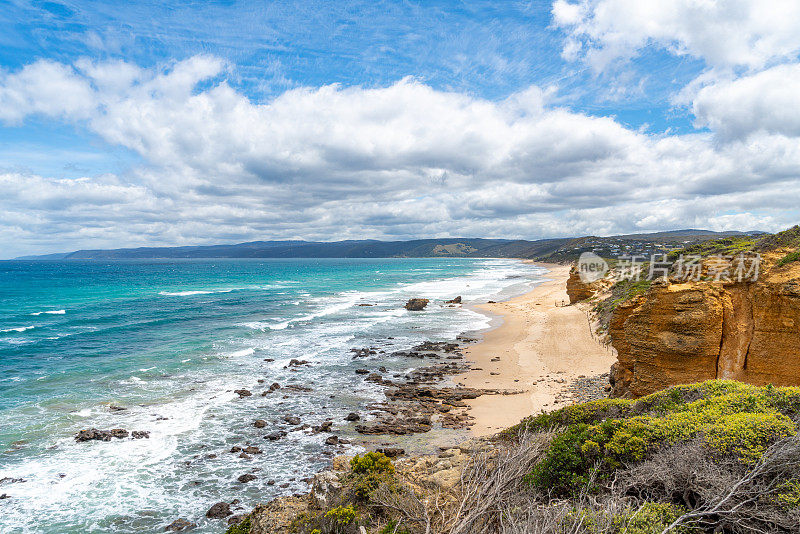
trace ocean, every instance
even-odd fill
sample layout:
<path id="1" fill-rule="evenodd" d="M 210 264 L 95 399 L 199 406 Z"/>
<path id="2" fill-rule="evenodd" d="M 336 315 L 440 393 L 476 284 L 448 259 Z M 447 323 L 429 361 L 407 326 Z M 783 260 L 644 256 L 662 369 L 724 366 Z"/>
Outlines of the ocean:
<path id="1" fill-rule="evenodd" d="M 241 500 L 239 514 L 275 496 L 308 490 L 301 479 L 325 467 L 330 460 L 323 442 L 326 435 L 299 431 L 273 442 L 263 437 L 278 428 L 288 413 L 311 425 L 332 417 L 337 435 L 352 435 L 352 424 L 342 421 L 346 414 L 383 397 L 381 388 L 353 372 L 366 362 L 354 359 L 350 349 L 374 346 L 382 350 L 368 362 L 396 373 L 408 372 L 409 361 L 390 355 L 425 340 L 448 341 L 457 335 L 487 329 L 490 319 L 468 307 L 446 307 L 443 301 L 461 295 L 465 303 L 501 300 L 527 291 L 541 279 L 545 270 L 514 259 L 255 259 L 58 262 L 0 261 L 0 496 L 0 533 L 135 533 L 160 531 L 179 516 L 198 523 L 197 533 L 224 532 L 224 522 L 204 519 L 204 512 L 217 501 Z M 148 431 L 150 438 L 76 443 L 75 432 L 89 427 Z M 411 296 L 432 299 L 425 312 L 407 312 L 402 306 Z M 259 396 L 273 382 L 299 386 L 297 393 Z M 263 452 L 247 459 L 229 451 L 233 446 L 257 445 Z M 245 485 L 236 479 L 247 472 L 258 477 Z M 235 389 L 252 389 L 254 396 L 240 399 Z M 307 360 L 309 365 L 289 366 L 290 359 Z M 267 422 L 265 429 L 252 426 L 256 418 Z"/>

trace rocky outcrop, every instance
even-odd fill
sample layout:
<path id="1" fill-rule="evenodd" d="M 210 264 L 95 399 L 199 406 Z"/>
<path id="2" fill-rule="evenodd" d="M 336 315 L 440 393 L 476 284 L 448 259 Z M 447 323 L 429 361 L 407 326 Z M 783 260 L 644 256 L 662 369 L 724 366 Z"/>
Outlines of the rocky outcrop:
<path id="1" fill-rule="evenodd" d="M 666 281 L 655 283 L 647 293 L 618 306 L 612 317 L 609 329 L 613 347 L 617 350 L 618 361 L 612 370 L 613 397 L 639 397 L 677 384 L 697 382 L 717 378 L 733 379 L 757 385 L 800 385 L 800 283 L 780 272 L 781 276 L 766 276 L 757 282 L 747 283 L 702 282 L 674 283 Z"/>
<path id="2" fill-rule="evenodd" d="M 408 300 L 404 307 L 406 310 L 413 311 L 420 311 L 424 309 L 430 301 L 428 299 L 418 298 L 413 298 Z"/>
<path id="3" fill-rule="evenodd" d="M 77 433 L 74 438 L 76 442 L 99 441 L 110 441 L 114 438 L 119 439 L 123 439 L 130 436 L 134 439 L 149 439 L 150 433 L 146 431 L 134 431 L 131 433 L 124 429 L 99 430 L 95 428 L 90 429 L 82 430 Z"/>
<path id="4" fill-rule="evenodd" d="M 606 289 L 610 284 L 608 280 L 601 279 L 594 282 L 588 283 L 583 281 L 577 268 L 573 266 L 570 272 L 566 285 L 566 291 L 571 304 L 591 298 Z"/>
<path id="5" fill-rule="evenodd" d="M 306 517 L 348 502 L 348 498 L 352 498 L 346 487 L 347 476 L 350 471 L 350 457 L 339 456 L 333 459 L 331 469 L 317 473 L 310 482 L 311 488 L 308 494 L 279 498 L 255 508 L 250 514 L 250 534 L 286 534 L 296 531 L 296 519 L 304 513 Z M 437 503 L 443 507 L 447 501 L 452 501 L 461 482 L 464 469 L 478 454 L 492 455 L 497 446 L 489 440 L 476 439 L 467 441 L 432 455 L 417 456 L 398 459 L 393 462 L 395 470 L 395 485 L 411 488 L 417 495 L 436 495 Z"/>

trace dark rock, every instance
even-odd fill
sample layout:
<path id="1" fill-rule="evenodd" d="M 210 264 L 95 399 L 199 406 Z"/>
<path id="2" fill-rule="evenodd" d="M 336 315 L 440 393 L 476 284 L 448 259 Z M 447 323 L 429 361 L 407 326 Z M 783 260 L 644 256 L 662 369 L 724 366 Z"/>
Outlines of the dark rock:
<path id="1" fill-rule="evenodd" d="M 276 481 L 274 480 L 269 480 L 267 483 L 268 486 L 272 486 L 276 484 Z"/>
<path id="2" fill-rule="evenodd" d="M 246 516 L 242 514 L 238 514 L 229 518 L 227 524 L 230 526 L 228 527 L 237 525 L 243 521 L 245 517 Z"/>
<path id="3" fill-rule="evenodd" d="M 240 398 L 252 396 L 252 394 L 249 390 L 245 389 L 236 389 L 238 390 L 234 390 L 234 393 L 238 394 Z"/>
<path id="4" fill-rule="evenodd" d="M 462 297 L 460 296 L 458 296 L 454 298 L 454 299 L 446 301 L 446 304 L 461 304 L 462 302 Z"/>
<path id="5" fill-rule="evenodd" d="M 83 442 L 95 440 L 100 441 L 111 441 L 112 438 L 122 439 L 129 436 L 129 431 L 122 429 L 113 429 L 109 431 L 92 428 L 92 429 L 79 431 L 75 437 L 75 441 L 79 442 Z"/>
<path id="6" fill-rule="evenodd" d="M 218 502 L 211 507 L 206 513 L 206 517 L 214 519 L 221 519 L 233 514 L 229 503 L 223 502 Z"/>
<path id="7" fill-rule="evenodd" d="M 359 421 L 360 417 L 357 413 L 351 412 L 344 419 L 347 421 Z"/>
<path id="8" fill-rule="evenodd" d="M 257 479 L 256 475 L 251 474 L 247 473 L 249 474 L 244 474 L 239 476 L 237 479 L 240 483 L 247 483 Z"/>
<path id="9" fill-rule="evenodd" d="M 325 421 L 318 426 L 311 427 L 315 433 L 324 432 L 329 432 L 332 426 L 333 422 L 331 421 Z"/>
<path id="10" fill-rule="evenodd" d="M 288 365 L 290 367 L 295 367 L 305 365 L 309 365 L 310 363 L 309 361 L 303 360 L 291 359 Z"/>
<path id="11" fill-rule="evenodd" d="M 9 495 L 4 493 L 0 495 L 0 500 L 10 499 L 12 497 Z"/>
<path id="12" fill-rule="evenodd" d="M 233 446 L 230 450 L 231 453 L 237 453 L 242 451 L 242 448 L 238 446 Z"/>
<path id="13" fill-rule="evenodd" d="M 328 445 L 335 445 L 339 444 L 339 439 L 337 436 L 333 435 L 331 436 L 330 436 L 325 440 L 325 444 Z"/>
<path id="14" fill-rule="evenodd" d="M 287 415 L 288 416 L 284 416 L 283 420 L 291 425 L 299 425 L 301 424 L 301 420 L 299 417 L 295 416 Z"/>
<path id="15" fill-rule="evenodd" d="M 114 412 L 126 411 L 128 409 L 127 408 L 120 406 L 112 404 L 108 406 L 109 411 Z"/>
<path id="16" fill-rule="evenodd" d="M 271 441 L 276 441 L 286 436 L 286 432 L 282 431 L 276 431 L 265 436 L 265 439 L 267 439 Z"/>
<path id="17" fill-rule="evenodd" d="M 243 449 L 244 454 L 245 453 L 250 454 L 260 454 L 263 452 L 258 447 L 254 446 L 248 446 Z"/>
<path id="18" fill-rule="evenodd" d="M 263 428 L 267 426 L 267 422 L 264 420 L 258 419 L 260 420 L 256 420 L 253 424 L 254 427 L 259 428 Z"/>
<path id="19" fill-rule="evenodd" d="M 150 435 L 150 431 L 133 431 L 131 435 L 133 439 L 149 439 Z"/>
<path id="20" fill-rule="evenodd" d="M 424 309 L 427 305 L 429 303 L 428 299 L 417 298 L 409 299 L 405 305 L 405 309 L 411 311 L 420 311 Z"/>
<path id="21" fill-rule="evenodd" d="M 405 450 L 401 448 L 379 448 L 375 451 L 381 453 L 390 458 L 394 458 L 405 454 Z"/>
<path id="22" fill-rule="evenodd" d="M 192 529 L 198 525 L 184 518 L 179 518 L 174 521 L 164 529 L 166 531 L 179 532 Z"/>
<path id="23" fill-rule="evenodd" d="M 369 370 L 365 369 L 361 368 L 363 369 L 357 369 L 356 368 L 355 373 L 361 375 L 365 374 L 369 374 Z"/>

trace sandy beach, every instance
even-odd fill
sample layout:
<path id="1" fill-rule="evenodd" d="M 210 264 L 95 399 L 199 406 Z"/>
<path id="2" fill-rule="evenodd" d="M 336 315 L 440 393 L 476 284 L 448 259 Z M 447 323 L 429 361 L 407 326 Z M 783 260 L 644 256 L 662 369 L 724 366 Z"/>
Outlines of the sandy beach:
<path id="1" fill-rule="evenodd" d="M 528 415 L 560 407 L 555 398 L 575 379 L 599 375 L 608 372 L 616 357 L 592 336 L 585 311 L 579 306 L 567 306 L 566 283 L 570 266 L 547 264 L 536 264 L 548 268 L 547 279 L 528 293 L 504 302 L 477 305 L 477 309 L 501 318 L 502 324 L 484 334 L 483 340 L 465 350 L 466 358 L 474 363 L 473 370 L 453 378 L 458 383 L 470 387 L 495 389 L 519 392 L 511 395 L 485 395 L 470 401 L 470 413 L 476 420 L 471 432 L 477 436 L 491 434 L 515 424 Z"/>

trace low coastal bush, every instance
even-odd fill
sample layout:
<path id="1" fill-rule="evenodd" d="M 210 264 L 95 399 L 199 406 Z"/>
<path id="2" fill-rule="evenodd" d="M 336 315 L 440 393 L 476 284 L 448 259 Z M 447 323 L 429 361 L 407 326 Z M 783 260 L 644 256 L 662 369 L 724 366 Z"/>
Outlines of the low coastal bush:
<path id="1" fill-rule="evenodd" d="M 800 250 L 786 254 L 786 255 L 778 261 L 778 266 L 782 266 L 795 261 L 800 261 Z"/>
<path id="2" fill-rule="evenodd" d="M 346 482 L 347 486 L 353 491 L 357 499 L 364 501 L 368 500 L 370 493 L 377 489 L 381 484 L 387 484 L 391 485 L 395 471 L 394 466 L 389 458 L 382 453 L 376 452 L 369 452 L 361 456 L 357 455 L 350 461 L 351 472 L 348 476 Z"/>
<path id="3" fill-rule="evenodd" d="M 509 431 L 515 434 L 522 426 L 529 430 L 540 430 L 557 426 L 565 427 L 553 440 L 544 458 L 526 478 L 529 482 L 543 491 L 566 495 L 585 490 L 596 479 L 601 482 L 622 467 L 642 461 L 656 450 L 696 439 L 707 448 L 709 455 L 733 458 L 746 465 L 756 463 L 773 442 L 797 433 L 796 423 L 791 418 L 797 415 L 800 404 L 800 390 L 796 388 L 755 387 L 731 381 L 710 381 L 690 386 L 679 386 L 636 400 L 603 400 L 569 407 L 529 419 Z"/>
<path id="4" fill-rule="evenodd" d="M 225 534 L 250 534 L 251 526 L 251 520 L 249 516 L 238 523 L 231 526 L 227 529 Z"/>
<path id="5" fill-rule="evenodd" d="M 677 519 L 687 511 L 684 507 L 669 503 L 646 502 L 637 508 L 627 508 L 620 512 L 611 512 L 600 507 L 596 508 L 585 508 L 570 514 L 567 520 L 571 532 L 582 532 L 586 534 L 660 534 Z M 699 534 L 701 530 L 685 526 L 676 528 L 672 532 L 676 534 Z"/>

